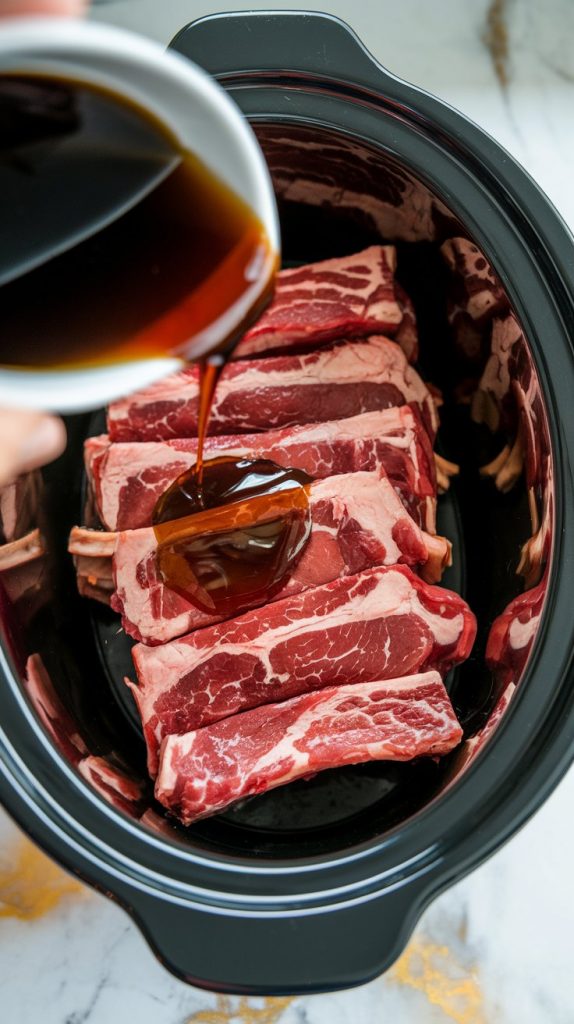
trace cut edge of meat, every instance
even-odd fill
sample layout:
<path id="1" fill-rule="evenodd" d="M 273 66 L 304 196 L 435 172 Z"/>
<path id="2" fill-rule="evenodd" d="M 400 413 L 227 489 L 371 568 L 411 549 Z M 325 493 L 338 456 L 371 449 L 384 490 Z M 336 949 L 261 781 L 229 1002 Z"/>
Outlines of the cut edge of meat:
<path id="1" fill-rule="evenodd" d="M 24 680 L 24 687 L 38 718 L 52 741 L 68 762 L 76 764 L 89 753 L 82 736 L 78 733 L 71 713 L 64 705 L 61 698 L 57 692 L 47 668 L 40 654 L 34 653 L 27 658 Z"/>
<path id="2" fill-rule="evenodd" d="M 474 735 L 468 738 L 462 745 L 456 755 L 448 776 L 447 785 L 454 784 L 460 777 L 461 773 L 468 768 L 485 746 L 506 713 L 517 688 L 515 683 L 511 682 L 505 688 L 498 700 L 485 725 Z"/>
<path id="3" fill-rule="evenodd" d="M 124 766 L 120 767 L 112 757 L 89 755 L 81 760 L 76 767 L 82 776 L 108 803 L 132 817 L 139 818 L 143 809 L 147 785 L 132 775 Z"/>
<path id="4" fill-rule="evenodd" d="M 416 757 L 444 755 L 454 749 L 462 739 L 462 731 L 441 678 L 437 671 L 384 681 L 329 687 L 282 702 L 251 710 L 185 735 L 168 737 L 162 742 L 159 772 L 155 790 L 156 798 L 187 824 L 220 811 L 235 802 L 321 771 L 372 760 L 411 760 Z"/>

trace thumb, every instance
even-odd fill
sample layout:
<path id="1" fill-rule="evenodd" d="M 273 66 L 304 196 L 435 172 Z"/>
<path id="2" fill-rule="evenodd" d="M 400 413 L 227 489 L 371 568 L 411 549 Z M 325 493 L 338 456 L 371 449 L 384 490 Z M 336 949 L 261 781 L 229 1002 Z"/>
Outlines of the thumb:
<path id="1" fill-rule="evenodd" d="M 59 456 L 65 448 L 66 438 L 64 423 L 55 417 L 39 413 L 8 409 L 1 409 L 0 414 L 0 486 L 9 482 L 21 473 L 37 468 Z"/>

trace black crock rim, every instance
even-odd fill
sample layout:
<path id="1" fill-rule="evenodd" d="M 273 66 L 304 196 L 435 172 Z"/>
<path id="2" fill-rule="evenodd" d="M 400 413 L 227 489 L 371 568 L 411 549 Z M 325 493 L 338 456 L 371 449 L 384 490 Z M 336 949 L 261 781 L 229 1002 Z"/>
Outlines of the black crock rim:
<path id="1" fill-rule="evenodd" d="M 487 205 L 498 204 L 499 227 L 512 234 L 524 267 L 528 269 L 527 282 L 516 287 L 517 266 L 508 254 L 503 260 L 491 230 L 482 227 L 478 208 L 467 211 L 456 190 L 444 199 L 462 218 L 499 273 L 530 338 L 546 398 L 555 464 L 556 534 L 551 587 L 533 654 L 511 709 L 483 751 L 456 784 L 386 836 L 339 854 L 304 860 L 252 860 L 190 851 L 149 833 L 107 805 L 58 754 L 39 725 L 21 693 L 14 667 L 5 651 L 0 658 L 5 704 L 0 740 L 0 793 L 7 809 L 36 842 L 72 870 L 138 912 L 138 892 L 207 912 L 244 915 L 309 913 L 372 897 L 408 884 L 419 910 L 433 895 L 482 861 L 526 822 L 564 774 L 572 758 L 574 735 L 571 652 L 574 646 L 574 621 L 569 622 L 566 586 L 574 556 L 573 512 L 574 412 L 567 409 L 568 394 L 574 394 L 574 361 L 564 319 L 573 322 L 574 293 L 566 272 L 574 266 L 572 238 L 550 203 L 522 168 L 500 146 L 465 117 L 428 94 L 395 78 L 379 67 L 344 26 L 365 59 L 363 82 L 286 68 L 274 80 L 270 70 L 223 73 L 220 78 L 245 109 L 252 92 L 259 108 L 265 92 L 275 101 L 279 90 L 294 89 L 310 114 L 280 117 L 280 121 L 337 127 L 335 109 L 340 119 L 345 104 L 356 113 L 361 103 L 372 112 L 379 103 L 395 121 L 395 146 L 405 128 L 421 143 L 430 127 L 441 146 L 427 136 L 425 149 L 437 157 L 450 140 L 449 160 L 458 175 L 480 174 L 483 202 L 490 187 Z M 540 701 L 548 677 L 557 681 L 552 698 Z M 251 111 L 252 120 L 278 122 L 263 111 Z M 410 845 L 411 855 L 395 861 L 393 853 Z M 315 115 L 325 99 L 331 121 Z M 430 184 L 428 163 L 414 171 Z M 521 223 L 521 238 L 510 224 L 511 214 Z M 280 16 L 286 12 L 258 13 L 249 17 Z M 440 197 L 442 185 L 433 180 L 432 188 Z M 403 152 L 394 152 L 402 164 L 408 163 Z M 17 752 L 8 736 L 19 737 Z M 534 295 L 543 301 L 534 311 Z"/>

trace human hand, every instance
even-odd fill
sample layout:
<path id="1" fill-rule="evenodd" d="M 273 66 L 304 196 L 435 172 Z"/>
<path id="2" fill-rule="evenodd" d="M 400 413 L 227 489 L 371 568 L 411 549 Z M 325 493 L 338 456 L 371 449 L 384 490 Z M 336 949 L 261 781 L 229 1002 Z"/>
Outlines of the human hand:
<path id="1" fill-rule="evenodd" d="M 2 409 L 0 413 L 0 486 L 8 483 L 20 474 L 39 467 L 58 457 L 66 447 L 66 432 L 63 422 L 56 417 L 34 412 L 20 410 Z"/>
<path id="2" fill-rule="evenodd" d="M 81 14 L 84 10 L 86 5 L 85 0 L 0 0 L 0 17 L 8 16 L 45 15 L 75 16 Z"/>
<path id="3" fill-rule="evenodd" d="M 59 456 L 66 445 L 65 427 L 60 419 L 39 413 L 15 410 L 0 410 L 0 486 L 9 482 L 20 474 L 41 466 Z M 0 0 L 0 17 L 31 15 L 59 15 L 72 16 L 81 14 L 85 6 L 84 0 Z"/>

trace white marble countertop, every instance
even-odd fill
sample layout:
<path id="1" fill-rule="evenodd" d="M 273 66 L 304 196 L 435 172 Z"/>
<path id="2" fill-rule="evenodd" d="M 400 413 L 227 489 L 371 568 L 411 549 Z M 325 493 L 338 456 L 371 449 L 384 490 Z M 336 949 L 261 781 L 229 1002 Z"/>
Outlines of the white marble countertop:
<path id="1" fill-rule="evenodd" d="M 126 1019 L 142 1024 L 375 1024 L 390 1020 L 397 1024 L 572 1024 L 574 1013 L 572 974 L 574 884 L 572 880 L 574 777 L 572 770 L 536 817 L 492 859 L 437 900 L 424 915 L 405 954 L 383 978 L 351 992 L 292 999 L 229 999 L 193 989 L 171 977 L 156 961 L 135 926 L 118 907 L 69 878 L 32 847 L 4 817 L 0 817 L 0 1019 L 7 1024 L 110 1024 Z M 374 53 L 392 71 L 442 97 L 483 126 L 518 158 L 547 192 L 568 223 L 574 226 L 574 7 L 570 0 L 516 0 L 492 6 L 501 10 L 509 40 L 504 83 L 498 77 L 484 38 L 488 0 L 403 0 L 393 5 L 374 0 L 303 3 L 252 3 L 252 8 L 321 7 L 348 20 Z M 165 42 L 187 21 L 222 8 L 241 10 L 249 4 L 207 0 L 117 0 L 97 9 L 96 17 L 139 29 Z"/>

